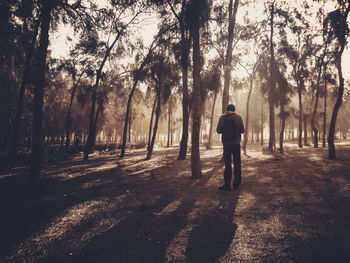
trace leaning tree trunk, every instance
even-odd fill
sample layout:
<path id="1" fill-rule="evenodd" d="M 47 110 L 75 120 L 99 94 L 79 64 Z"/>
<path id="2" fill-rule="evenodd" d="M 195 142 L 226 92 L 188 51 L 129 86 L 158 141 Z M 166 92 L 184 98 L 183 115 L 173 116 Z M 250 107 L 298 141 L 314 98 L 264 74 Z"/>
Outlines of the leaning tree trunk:
<path id="1" fill-rule="evenodd" d="M 217 98 L 218 90 L 215 90 L 214 96 L 213 103 L 211 111 L 210 125 L 209 132 L 209 136 L 207 148 L 210 149 L 211 149 L 212 143 L 213 124 L 214 114 L 216 103 Z"/>
<path id="2" fill-rule="evenodd" d="M 30 166 L 29 177 L 33 179 L 37 178 L 40 174 L 41 169 L 42 149 L 41 151 L 42 128 L 43 104 L 44 89 L 45 83 L 45 76 L 46 62 L 47 52 L 49 41 L 49 32 L 51 17 L 51 1 L 44 1 L 42 5 L 41 23 L 40 42 L 38 57 L 38 62 L 36 78 L 34 90 L 34 98 L 33 105 L 34 103 L 33 114 L 33 121 L 32 128 L 33 130 L 31 150 L 31 161 Z"/>
<path id="3" fill-rule="evenodd" d="M 152 109 L 149 128 L 148 138 L 147 147 L 147 151 L 149 151 L 152 134 L 152 131 L 153 121 L 155 109 L 157 102 L 157 96 L 155 96 L 155 97 Z"/>
<path id="4" fill-rule="evenodd" d="M 228 33 L 228 41 L 225 60 L 224 71 L 224 86 L 223 90 L 222 107 L 222 112 L 224 113 L 228 104 L 229 104 L 229 94 L 231 78 L 232 63 L 233 41 L 236 19 L 237 9 L 238 11 L 239 0 L 235 0 L 233 4 L 233 0 L 230 0 L 229 4 L 229 8 Z"/>
<path id="5" fill-rule="evenodd" d="M 157 133 L 159 120 L 161 108 L 161 103 L 160 86 L 158 82 L 157 85 L 157 96 L 156 94 L 157 100 L 156 115 L 152 138 L 147 153 L 146 160 L 150 160 L 152 156 L 154 146 Z"/>
<path id="6" fill-rule="evenodd" d="M 191 158 L 191 162 L 192 178 L 200 178 L 202 175 L 201 169 L 200 150 L 200 144 L 199 140 L 201 123 L 202 103 L 201 95 L 200 66 L 200 28 L 199 13 L 197 18 L 196 16 L 193 28 L 193 82 L 192 113 L 192 139 Z"/>
<path id="7" fill-rule="evenodd" d="M 14 126 L 13 133 L 13 138 L 12 145 L 10 151 L 10 152 L 14 157 L 17 153 L 17 152 L 19 141 L 19 135 L 21 120 L 21 118 L 23 110 L 23 100 L 26 87 L 27 84 L 29 79 L 31 67 L 32 58 L 34 54 L 34 49 L 38 32 L 40 21 L 37 21 L 35 27 L 30 45 L 27 52 L 25 65 L 23 74 L 21 82 L 20 90 L 17 104 L 16 111 Z"/>
<path id="8" fill-rule="evenodd" d="M 302 87 L 300 83 L 298 85 L 298 95 L 299 107 L 298 124 L 298 147 L 301 148 L 303 147 L 302 139 L 303 129 L 303 113 L 302 96 Z"/>
<path id="9" fill-rule="evenodd" d="M 129 119 L 131 108 L 132 99 L 136 89 L 138 82 L 138 80 L 136 79 L 133 84 L 132 88 L 128 97 L 127 105 L 124 120 L 124 125 L 122 142 L 121 149 L 120 158 L 123 158 L 125 155 L 126 145 L 127 135 L 128 129 Z"/>
<path id="10" fill-rule="evenodd" d="M 93 92 L 91 98 L 91 106 L 89 118 L 89 123 L 88 136 L 84 151 L 84 160 L 88 160 L 89 154 L 91 153 L 95 138 L 93 137 L 94 131 L 94 120 L 96 104 L 97 94 L 97 89 L 98 89 L 101 78 L 102 72 L 106 62 L 113 48 L 117 42 L 120 36 L 122 35 L 123 31 L 120 31 L 115 38 L 112 43 L 107 49 L 101 64 L 96 72 L 96 78 L 95 83 L 93 87 Z"/>
<path id="11" fill-rule="evenodd" d="M 336 159 L 335 145 L 334 140 L 334 136 L 337 118 L 339 110 L 341 106 L 343 100 L 344 88 L 344 80 L 343 76 L 341 63 L 342 61 L 342 55 L 346 44 L 342 44 L 339 52 L 337 55 L 336 66 L 337 66 L 339 82 L 338 96 L 335 104 L 334 107 L 331 119 L 328 138 L 329 152 L 328 158 L 332 160 Z"/>
<path id="12" fill-rule="evenodd" d="M 252 92 L 253 86 L 253 75 L 250 80 L 250 85 L 247 99 L 246 106 L 246 117 L 245 122 L 246 132 L 244 134 L 243 145 L 243 149 L 245 156 L 247 152 L 246 148 L 248 140 L 249 121 L 249 110 L 250 100 Z M 253 134 L 253 131 L 252 132 Z"/>

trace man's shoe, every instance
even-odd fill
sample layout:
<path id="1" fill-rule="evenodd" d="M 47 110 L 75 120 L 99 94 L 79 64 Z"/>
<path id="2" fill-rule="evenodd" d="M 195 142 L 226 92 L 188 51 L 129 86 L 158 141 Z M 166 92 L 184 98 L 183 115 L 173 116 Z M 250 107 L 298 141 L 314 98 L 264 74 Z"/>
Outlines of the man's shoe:
<path id="1" fill-rule="evenodd" d="M 237 190 L 240 189 L 240 185 L 234 185 L 232 186 L 233 190 Z"/>
<path id="2" fill-rule="evenodd" d="M 226 191 L 230 191 L 231 190 L 230 186 L 223 185 L 223 186 L 218 187 L 219 190 Z"/>

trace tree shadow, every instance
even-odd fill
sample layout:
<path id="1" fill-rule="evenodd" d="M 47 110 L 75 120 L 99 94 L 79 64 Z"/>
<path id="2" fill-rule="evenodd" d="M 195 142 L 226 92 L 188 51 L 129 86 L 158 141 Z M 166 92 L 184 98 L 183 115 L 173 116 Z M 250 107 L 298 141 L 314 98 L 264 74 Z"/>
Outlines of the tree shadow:
<path id="1" fill-rule="evenodd" d="M 186 250 L 186 255 L 189 262 L 214 262 L 224 255 L 231 244 L 236 232 L 237 225 L 233 223 L 234 212 L 238 201 L 238 191 L 222 193 L 219 207 L 210 210 L 202 217 L 202 221 L 198 226 L 194 227 L 190 234 L 190 235 Z"/>

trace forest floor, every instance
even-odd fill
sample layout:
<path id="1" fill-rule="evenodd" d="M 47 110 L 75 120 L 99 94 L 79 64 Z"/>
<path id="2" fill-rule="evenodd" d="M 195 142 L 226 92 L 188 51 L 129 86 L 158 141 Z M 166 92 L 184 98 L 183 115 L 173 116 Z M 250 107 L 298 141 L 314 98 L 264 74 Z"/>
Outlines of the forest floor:
<path id="1" fill-rule="evenodd" d="M 116 153 L 102 153 L 92 155 L 90 161 L 82 161 L 80 157 L 73 160 L 45 165 L 39 187 L 33 188 L 25 179 L 25 168 L 19 167 L 0 173 L 0 262 L 350 262 L 350 141 L 337 145 L 337 161 L 326 160 L 327 149 L 299 148 L 287 144 L 285 155 L 262 153 L 260 146 L 254 145 L 242 159 L 242 187 L 238 190 L 220 191 L 216 188 L 224 183 L 222 176 L 224 163 L 220 162 L 222 147 L 201 151 L 203 178 L 191 179 L 190 160 L 177 161 L 177 148 L 156 148 L 152 160 L 144 162 L 145 150 L 135 150 L 128 153 L 125 159 L 119 160 Z"/>

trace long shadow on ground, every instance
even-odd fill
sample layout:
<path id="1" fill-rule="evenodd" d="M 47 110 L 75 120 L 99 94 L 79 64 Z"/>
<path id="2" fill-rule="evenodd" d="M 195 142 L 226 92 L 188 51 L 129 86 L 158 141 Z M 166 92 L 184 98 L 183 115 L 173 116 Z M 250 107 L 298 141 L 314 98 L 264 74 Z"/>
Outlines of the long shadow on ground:
<path id="1" fill-rule="evenodd" d="M 189 161 L 174 161 L 174 156 L 168 155 L 171 163 L 144 173 L 126 174 L 117 167 L 100 171 L 94 171 L 72 178 L 49 177 L 43 180 L 39 194 L 32 195 L 32 192 L 23 192 L 17 202 L 2 203 L 4 214 L 0 219 L 1 234 L 0 241 L 0 258 L 7 257 L 7 261 L 21 261 L 25 258 L 27 262 L 152 262 L 175 261 L 185 255 L 190 262 L 209 262 L 214 261 L 224 255 L 234 236 L 236 227 L 232 221 L 239 193 L 224 193 L 217 190 L 217 185 L 209 181 L 221 176 L 223 164 L 211 158 L 204 159 L 203 167 L 210 168 L 200 180 L 189 179 Z M 0 186 L 8 191 L 17 185 L 0 180 Z M 79 206 L 76 213 L 68 214 L 72 219 L 63 216 L 75 206 Z M 179 233 L 189 226 L 191 226 L 183 239 L 178 238 Z M 73 226 L 64 225 L 65 220 L 72 221 Z M 22 190 L 27 189 L 23 180 Z M 93 204 L 82 210 L 87 203 Z"/>

